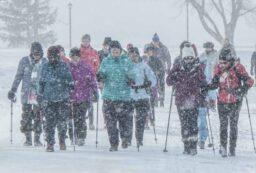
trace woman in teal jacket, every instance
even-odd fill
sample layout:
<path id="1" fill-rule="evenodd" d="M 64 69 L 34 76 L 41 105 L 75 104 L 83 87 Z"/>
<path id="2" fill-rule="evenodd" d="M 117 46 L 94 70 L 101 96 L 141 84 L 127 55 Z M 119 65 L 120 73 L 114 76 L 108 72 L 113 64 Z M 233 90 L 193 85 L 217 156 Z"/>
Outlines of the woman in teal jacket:
<path id="1" fill-rule="evenodd" d="M 111 147 L 110 146 L 110 151 L 117 151 L 119 142 L 119 131 L 122 142 L 122 147 L 127 149 L 129 140 L 129 125 L 132 120 L 132 106 L 130 88 L 131 83 L 133 83 L 134 79 L 133 69 L 133 65 L 130 59 L 125 55 L 121 55 L 122 47 L 118 41 L 112 41 L 110 45 L 110 50 L 111 52 L 109 56 L 103 59 L 99 70 L 97 76 L 97 80 L 104 83 L 102 97 L 104 101 L 103 104 L 103 111 L 105 115 L 108 134 Z M 119 125 L 119 129 L 118 131 L 117 125 L 117 121 Z"/>

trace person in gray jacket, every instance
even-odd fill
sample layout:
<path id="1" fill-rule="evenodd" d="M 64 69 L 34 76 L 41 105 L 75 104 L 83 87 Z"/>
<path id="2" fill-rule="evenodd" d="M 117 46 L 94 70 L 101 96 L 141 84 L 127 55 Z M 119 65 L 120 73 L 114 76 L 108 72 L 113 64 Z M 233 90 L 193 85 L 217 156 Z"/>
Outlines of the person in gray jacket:
<path id="1" fill-rule="evenodd" d="M 159 36 L 155 33 L 152 39 L 151 45 L 154 46 L 155 50 L 155 57 L 159 59 L 161 61 L 164 68 L 165 74 L 166 72 L 167 74 L 171 67 L 171 57 L 168 49 L 160 40 Z M 159 96 L 159 100 L 158 99 L 155 104 L 156 106 L 158 105 L 158 101 L 160 101 L 160 106 L 163 107 L 164 107 L 165 91 L 165 77 L 164 75 L 162 76 L 161 77 L 157 87 Z"/>
<path id="2" fill-rule="evenodd" d="M 26 140 L 24 146 L 32 146 L 32 131 L 34 131 L 34 146 L 42 146 L 42 143 L 40 141 L 40 136 L 42 132 L 42 119 L 41 110 L 37 102 L 38 88 L 38 84 L 42 67 L 47 61 L 47 59 L 43 57 L 43 50 L 41 44 L 38 42 L 33 42 L 31 45 L 30 55 L 22 58 L 19 63 L 17 71 L 11 89 L 8 93 L 8 98 L 12 101 L 16 100 L 15 92 L 16 93 L 19 85 L 22 80 L 21 97 L 22 109 L 21 132 L 25 134 Z M 32 123 L 33 119 L 34 121 L 33 126 Z"/>

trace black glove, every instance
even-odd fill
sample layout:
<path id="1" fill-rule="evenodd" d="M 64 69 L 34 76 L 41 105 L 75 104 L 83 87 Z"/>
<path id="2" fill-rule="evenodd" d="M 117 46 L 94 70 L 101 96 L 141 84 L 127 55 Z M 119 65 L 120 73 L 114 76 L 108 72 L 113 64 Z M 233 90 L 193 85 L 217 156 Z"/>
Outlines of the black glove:
<path id="1" fill-rule="evenodd" d="M 11 89 L 8 93 L 8 99 L 14 102 L 16 101 L 16 97 L 15 92 L 14 93 Z"/>
<path id="2" fill-rule="evenodd" d="M 245 85 L 243 86 L 241 86 L 236 89 L 236 94 L 239 96 L 244 96 L 247 92 L 249 88 Z"/>
<path id="3" fill-rule="evenodd" d="M 104 82 L 105 79 L 106 81 L 106 75 L 105 75 L 101 73 L 97 73 L 96 76 L 98 82 Z"/>
<path id="4" fill-rule="evenodd" d="M 143 84 L 145 88 L 147 88 L 151 87 L 152 83 L 152 82 L 148 80 L 144 80 L 144 84 Z"/>

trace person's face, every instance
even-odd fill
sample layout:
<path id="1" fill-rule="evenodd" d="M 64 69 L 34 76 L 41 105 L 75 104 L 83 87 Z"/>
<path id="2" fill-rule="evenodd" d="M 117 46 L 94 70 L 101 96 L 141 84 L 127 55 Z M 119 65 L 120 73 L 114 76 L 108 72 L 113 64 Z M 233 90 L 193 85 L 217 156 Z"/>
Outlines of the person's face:
<path id="1" fill-rule="evenodd" d="M 54 56 L 48 56 L 48 59 L 51 64 L 53 64 L 57 63 L 58 59 L 58 57 Z"/>
<path id="2" fill-rule="evenodd" d="M 39 61 L 41 57 L 41 53 L 39 52 L 34 52 L 32 55 L 35 61 Z"/>
<path id="3" fill-rule="evenodd" d="M 73 56 L 72 55 L 71 60 L 74 64 L 78 64 L 80 60 L 80 57 L 78 56 Z"/>
<path id="4" fill-rule="evenodd" d="M 60 57 L 65 57 L 65 53 L 62 49 L 59 54 Z"/>
<path id="5" fill-rule="evenodd" d="M 194 61 L 194 57 L 192 56 L 187 56 L 189 57 L 184 57 L 183 59 L 184 63 L 188 64 L 192 64 Z"/>
<path id="6" fill-rule="evenodd" d="M 109 45 L 103 45 L 103 49 L 105 52 L 109 52 L 109 47 L 110 49 Z"/>
<path id="7" fill-rule="evenodd" d="M 154 56 L 154 51 L 152 50 L 148 50 L 147 53 L 148 56 L 150 57 Z"/>
<path id="8" fill-rule="evenodd" d="M 138 62 L 139 58 L 139 55 L 137 53 L 133 52 L 132 52 L 128 54 L 130 55 L 129 56 L 133 62 Z"/>
<path id="9" fill-rule="evenodd" d="M 212 52 L 214 50 L 211 48 L 205 48 L 205 52 L 208 53 Z"/>
<path id="10" fill-rule="evenodd" d="M 112 48 L 111 50 L 111 54 L 113 58 L 116 58 L 120 56 L 121 54 L 121 50 L 118 48 Z"/>
<path id="11" fill-rule="evenodd" d="M 85 47 L 91 46 L 90 45 L 90 39 L 82 39 L 82 40 L 81 44 Z"/>
<path id="12" fill-rule="evenodd" d="M 220 67 L 227 68 L 230 66 L 230 62 L 225 60 L 219 60 L 219 64 L 222 66 Z"/>

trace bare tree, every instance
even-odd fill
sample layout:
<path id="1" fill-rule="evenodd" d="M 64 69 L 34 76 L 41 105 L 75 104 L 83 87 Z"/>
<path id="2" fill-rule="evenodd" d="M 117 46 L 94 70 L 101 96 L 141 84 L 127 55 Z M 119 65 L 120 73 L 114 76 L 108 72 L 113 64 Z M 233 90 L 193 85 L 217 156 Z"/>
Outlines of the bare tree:
<path id="1" fill-rule="evenodd" d="M 236 28 L 238 22 L 241 17 L 247 17 L 247 19 L 251 17 L 254 18 L 256 17 L 256 9 L 255 0 L 206 0 L 208 1 L 202 0 L 186 0 L 197 12 L 200 20 L 205 30 L 217 41 L 221 44 L 225 38 L 229 39 L 230 42 L 234 44 L 234 36 Z M 221 28 L 218 24 L 220 20 L 221 20 L 223 24 Z"/>

